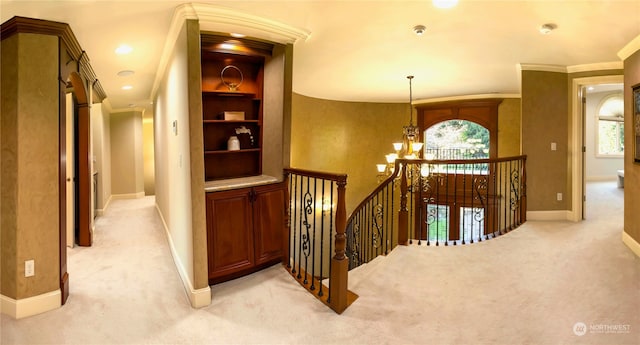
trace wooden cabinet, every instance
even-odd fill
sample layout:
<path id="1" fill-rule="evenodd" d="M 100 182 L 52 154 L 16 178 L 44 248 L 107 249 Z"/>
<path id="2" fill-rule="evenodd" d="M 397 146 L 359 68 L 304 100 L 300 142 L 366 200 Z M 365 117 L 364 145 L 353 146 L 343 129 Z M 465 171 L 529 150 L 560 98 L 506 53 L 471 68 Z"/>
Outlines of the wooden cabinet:
<path id="1" fill-rule="evenodd" d="M 207 223 L 208 260 L 209 283 L 214 284 L 248 274 L 282 260 L 285 223 L 284 209 L 285 205 L 285 187 L 283 183 L 274 184 L 217 192 L 206 193 Z"/>
<path id="2" fill-rule="evenodd" d="M 204 157 L 205 181 L 260 175 L 262 171 L 263 96 L 265 56 L 270 56 L 272 46 L 265 43 L 247 42 L 235 39 L 232 44 L 226 37 L 201 34 L 202 45 L 201 56 Z M 236 136 L 240 142 L 240 150 L 229 150 L 227 143 L 231 136 Z"/>

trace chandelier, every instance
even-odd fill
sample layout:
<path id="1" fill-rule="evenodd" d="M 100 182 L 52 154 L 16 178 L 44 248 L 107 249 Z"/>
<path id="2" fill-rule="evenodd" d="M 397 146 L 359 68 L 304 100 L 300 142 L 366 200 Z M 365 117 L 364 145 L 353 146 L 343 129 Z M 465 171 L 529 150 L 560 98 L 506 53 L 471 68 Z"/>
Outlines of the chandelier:
<path id="1" fill-rule="evenodd" d="M 378 177 L 390 176 L 393 173 L 394 165 L 396 159 L 419 159 L 423 143 L 419 141 L 420 131 L 419 127 L 413 125 L 412 85 L 412 80 L 415 76 L 407 76 L 410 91 L 409 96 L 409 116 L 410 118 L 409 125 L 403 127 L 403 137 L 402 142 L 393 142 L 394 152 L 386 155 L 386 164 L 377 164 Z"/>

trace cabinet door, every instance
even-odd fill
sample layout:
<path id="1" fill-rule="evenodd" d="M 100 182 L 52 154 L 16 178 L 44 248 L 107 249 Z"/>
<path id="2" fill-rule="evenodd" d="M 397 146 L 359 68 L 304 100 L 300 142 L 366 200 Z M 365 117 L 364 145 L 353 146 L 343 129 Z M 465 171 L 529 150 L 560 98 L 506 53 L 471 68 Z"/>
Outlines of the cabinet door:
<path id="1" fill-rule="evenodd" d="M 252 210 L 248 188 L 225 192 L 207 193 L 207 229 L 209 279 L 215 278 L 234 273 L 254 266 L 254 256 L 252 216 Z"/>
<path id="2" fill-rule="evenodd" d="M 283 244 L 285 228 L 285 215 L 284 211 L 285 203 L 284 183 L 274 185 L 255 187 L 256 196 L 254 204 L 255 250 L 256 264 L 259 264 L 281 260 L 283 253 Z"/>

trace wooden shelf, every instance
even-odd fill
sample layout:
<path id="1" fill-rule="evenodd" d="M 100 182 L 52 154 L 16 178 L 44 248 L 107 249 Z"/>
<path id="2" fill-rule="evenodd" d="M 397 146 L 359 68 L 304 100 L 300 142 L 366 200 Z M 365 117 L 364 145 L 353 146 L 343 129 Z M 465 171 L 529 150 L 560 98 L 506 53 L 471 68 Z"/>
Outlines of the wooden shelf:
<path id="1" fill-rule="evenodd" d="M 258 124 L 259 122 L 259 120 L 203 120 L 203 123 L 218 124 L 222 124 L 227 123 L 231 124 L 236 123 L 253 123 Z"/>
<path id="2" fill-rule="evenodd" d="M 235 154 L 253 152 L 259 152 L 262 150 L 259 148 L 252 148 L 250 149 L 230 150 L 222 150 L 204 151 L 205 155 L 220 154 Z"/>
<path id="3" fill-rule="evenodd" d="M 204 155 L 205 165 L 205 181 L 230 179 L 242 176 L 259 176 L 262 172 L 262 158 L 263 110 L 264 72 L 265 57 L 261 55 L 255 55 L 250 53 L 239 55 L 230 52 L 218 51 L 214 52 L 202 45 L 201 54 L 202 78 L 202 110 Z M 233 151 L 227 150 L 227 141 L 232 136 L 238 136 L 241 150 Z M 224 112 L 236 112 L 244 114 L 243 120 L 224 120 Z M 213 35 L 203 34 L 200 39 L 207 42 L 223 42 L 224 38 Z M 234 72 L 222 79 L 221 73 L 227 66 L 234 66 L 241 72 L 236 75 Z M 227 86 L 229 82 L 239 83 L 238 91 L 231 91 Z M 237 134 L 236 129 L 244 126 L 250 132 Z M 251 44 L 247 40 L 244 44 Z"/>
<path id="4" fill-rule="evenodd" d="M 249 97 L 256 98 L 256 94 L 251 92 L 234 91 L 224 90 L 202 90 L 203 95 L 210 95 L 226 97 Z"/>

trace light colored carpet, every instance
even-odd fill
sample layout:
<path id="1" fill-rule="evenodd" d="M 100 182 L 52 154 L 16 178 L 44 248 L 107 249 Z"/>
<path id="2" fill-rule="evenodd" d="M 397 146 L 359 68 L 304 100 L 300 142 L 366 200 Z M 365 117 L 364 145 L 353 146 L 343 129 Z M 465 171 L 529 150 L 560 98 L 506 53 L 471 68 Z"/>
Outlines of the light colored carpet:
<path id="1" fill-rule="evenodd" d="M 401 246 L 391 253 L 353 271 L 350 277 L 350 289 L 361 297 L 341 315 L 337 315 L 306 292 L 278 264 L 256 274 L 212 287 L 214 300 L 210 306 L 197 310 L 190 307 L 171 258 L 163 230 L 150 197 L 134 200 L 116 200 L 98 221 L 94 247 L 69 249 L 69 264 L 71 295 L 67 304 L 58 310 L 20 320 L 2 316 L 1 344 L 234 344 L 257 343 L 306 344 L 640 344 L 640 260 L 621 242 L 623 193 L 612 183 L 589 183 L 587 220 L 582 223 L 529 221 L 511 233 L 486 242 L 456 247 Z M 586 334 L 579 336 L 574 333 L 574 324 L 584 322 Z M 615 333 L 611 327 L 622 328 Z"/>

